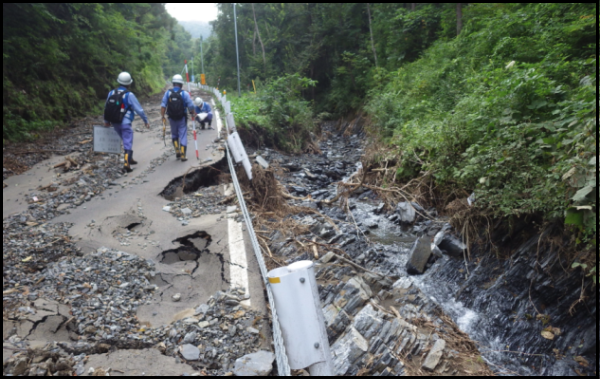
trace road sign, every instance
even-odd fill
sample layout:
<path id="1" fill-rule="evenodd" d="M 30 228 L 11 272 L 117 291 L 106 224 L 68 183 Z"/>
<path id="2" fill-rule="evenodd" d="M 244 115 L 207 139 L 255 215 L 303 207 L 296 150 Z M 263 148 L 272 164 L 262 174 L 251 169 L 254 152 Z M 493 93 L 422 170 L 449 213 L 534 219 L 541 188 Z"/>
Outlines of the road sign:
<path id="1" fill-rule="evenodd" d="M 122 144 L 121 139 L 114 129 L 110 126 L 109 128 L 95 125 L 94 128 L 94 138 L 93 142 L 94 146 L 94 152 L 98 152 L 116 154 L 121 154 L 122 150 Z"/>

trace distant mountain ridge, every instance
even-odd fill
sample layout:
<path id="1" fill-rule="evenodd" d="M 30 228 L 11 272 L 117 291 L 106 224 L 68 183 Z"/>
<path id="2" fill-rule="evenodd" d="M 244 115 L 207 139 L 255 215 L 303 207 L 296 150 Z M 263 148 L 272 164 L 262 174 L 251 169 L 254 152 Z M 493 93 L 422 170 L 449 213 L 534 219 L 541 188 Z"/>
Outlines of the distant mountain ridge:
<path id="1" fill-rule="evenodd" d="M 185 30 L 191 34 L 192 38 L 200 38 L 201 35 L 206 40 L 212 33 L 212 27 L 209 22 L 201 21 L 177 21 Z"/>

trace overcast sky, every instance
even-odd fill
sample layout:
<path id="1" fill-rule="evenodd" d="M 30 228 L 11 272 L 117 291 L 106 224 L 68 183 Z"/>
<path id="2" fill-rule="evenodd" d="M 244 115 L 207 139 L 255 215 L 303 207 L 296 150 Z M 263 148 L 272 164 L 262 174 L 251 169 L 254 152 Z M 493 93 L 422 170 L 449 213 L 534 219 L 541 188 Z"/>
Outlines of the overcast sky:
<path id="1" fill-rule="evenodd" d="M 167 3 L 166 6 L 167 11 L 175 18 L 180 21 L 204 21 L 206 22 L 216 20 L 218 11 L 216 3 Z"/>

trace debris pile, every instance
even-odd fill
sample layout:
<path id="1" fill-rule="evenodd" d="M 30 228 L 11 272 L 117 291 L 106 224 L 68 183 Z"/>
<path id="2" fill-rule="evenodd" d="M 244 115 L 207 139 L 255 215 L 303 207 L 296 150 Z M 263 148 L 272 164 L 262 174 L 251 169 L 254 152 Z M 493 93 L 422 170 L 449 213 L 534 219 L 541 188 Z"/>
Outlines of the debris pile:
<path id="1" fill-rule="evenodd" d="M 270 347 L 270 340 L 266 334 L 269 329 L 267 320 L 244 305 L 246 289 L 239 289 L 218 293 L 212 297 L 204 304 L 199 305 L 192 316 L 179 321 L 163 329 L 155 330 L 160 341 L 158 347 L 165 354 L 180 357 L 190 365 L 198 369 L 211 370 L 210 375 L 223 375 L 232 371 L 236 365 L 236 361 L 243 356 L 257 352 L 265 347 Z"/>

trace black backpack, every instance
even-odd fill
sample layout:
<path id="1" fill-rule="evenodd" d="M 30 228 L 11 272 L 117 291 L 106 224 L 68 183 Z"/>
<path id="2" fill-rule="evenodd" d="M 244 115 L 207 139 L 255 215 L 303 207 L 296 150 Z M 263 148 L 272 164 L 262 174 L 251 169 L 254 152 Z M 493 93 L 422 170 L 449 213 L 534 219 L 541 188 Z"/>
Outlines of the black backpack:
<path id="1" fill-rule="evenodd" d="M 124 99 L 128 91 L 124 91 L 120 92 L 118 90 L 114 90 L 112 94 L 108 99 L 105 106 L 104 115 L 104 119 L 109 122 L 115 124 L 121 124 L 127 111 Z"/>
<path id="2" fill-rule="evenodd" d="M 186 117 L 186 109 L 182 95 L 184 91 L 182 90 L 178 92 L 172 91 L 171 90 L 168 99 L 167 113 L 170 119 L 177 121 L 181 120 Z"/>

